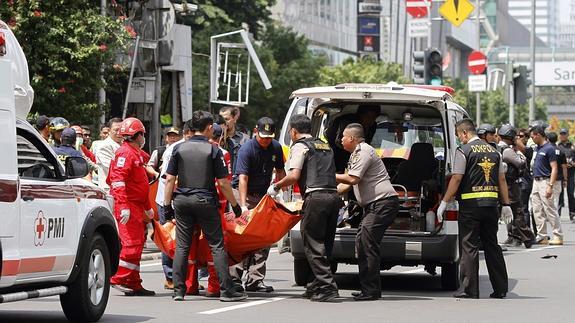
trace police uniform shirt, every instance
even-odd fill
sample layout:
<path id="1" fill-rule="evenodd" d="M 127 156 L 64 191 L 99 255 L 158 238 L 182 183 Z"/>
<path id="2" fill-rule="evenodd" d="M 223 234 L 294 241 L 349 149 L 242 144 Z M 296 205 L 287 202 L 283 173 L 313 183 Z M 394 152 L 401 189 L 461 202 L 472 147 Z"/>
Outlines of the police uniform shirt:
<path id="1" fill-rule="evenodd" d="M 359 183 L 353 186 L 354 193 L 360 206 L 364 206 L 378 200 L 398 195 L 394 189 L 390 181 L 390 177 L 382 161 L 373 147 L 362 141 L 356 148 L 350 157 L 348 165 L 348 174 L 360 179 Z"/>
<path id="2" fill-rule="evenodd" d="M 214 145 L 209 144 L 213 146 L 212 152 L 213 174 L 216 179 L 222 179 L 227 178 L 229 174 L 221 150 Z M 174 176 L 178 176 L 178 169 L 179 163 L 186 163 L 186 154 L 182 152 L 185 142 L 172 146 L 174 146 L 172 154 L 169 160 L 168 166 L 165 173 Z M 215 199 L 217 202 L 217 193 L 214 186 L 213 190 L 208 188 L 186 187 L 178 187 L 175 192 L 177 194 L 197 194 L 208 199 Z M 208 139 L 203 136 L 199 136 L 195 135 L 186 141 L 190 142 L 197 141 L 209 143 Z"/>
<path id="3" fill-rule="evenodd" d="M 62 145 L 61 145 L 54 148 L 54 151 L 62 162 L 65 162 L 66 157 L 70 156 L 73 157 L 83 157 L 82 153 L 79 151 L 70 146 Z"/>
<path id="4" fill-rule="evenodd" d="M 508 145 L 504 143 L 502 140 L 499 144 L 502 150 L 502 161 L 508 164 L 508 165 L 512 165 L 519 169 L 522 169 L 526 162 L 525 156 L 519 152 L 515 150 Z M 512 149 L 507 149 L 507 148 L 511 148 Z"/>
<path id="5" fill-rule="evenodd" d="M 248 176 L 248 193 L 253 194 L 264 195 L 270 185 L 274 168 L 277 169 L 284 169 L 283 151 L 280 143 L 275 140 L 265 149 L 261 147 L 256 138 L 252 138 L 241 147 L 238 153 L 236 169 L 236 175 L 244 175 Z"/>
<path id="6" fill-rule="evenodd" d="M 550 163 L 557 160 L 557 155 L 554 147 L 547 141 L 544 145 L 538 146 L 534 153 L 532 170 L 533 174 L 533 177 L 551 177 L 551 167 Z"/>
<path id="7" fill-rule="evenodd" d="M 457 148 L 454 160 L 453 170 L 453 174 L 458 174 L 463 175 L 465 174 L 466 166 L 466 158 L 462 150 Z M 502 158 L 500 158 L 499 169 L 499 173 L 501 174 L 505 173 L 505 170 L 502 165 Z M 482 140 L 478 137 L 476 136 L 472 138 L 471 139 L 468 143 L 472 142 L 476 140 Z"/>
<path id="8" fill-rule="evenodd" d="M 289 169 L 297 169 L 302 170 L 305 162 L 307 153 L 308 153 L 309 149 L 306 145 L 299 143 L 301 144 L 294 143 L 291 147 L 288 161 Z M 314 191 L 323 190 L 327 190 L 324 188 L 307 188 L 305 193 L 309 193 Z M 303 134 L 300 139 L 308 138 L 312 138 L 312 136 L 308 134 Z"/>

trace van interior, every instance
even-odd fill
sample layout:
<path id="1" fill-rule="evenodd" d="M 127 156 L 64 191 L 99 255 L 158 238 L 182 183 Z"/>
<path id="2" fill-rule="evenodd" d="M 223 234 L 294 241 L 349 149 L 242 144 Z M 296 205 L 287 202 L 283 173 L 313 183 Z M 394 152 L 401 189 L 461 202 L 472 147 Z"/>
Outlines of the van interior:
<path id="1" fill-rule="evenodd" d="M 387 234 L 433 234 L 437 227 L 435 215 L 427 212 L 436 209 L 440 201 L 439 196 L 445 181 L 445 175 L 446 133 L 442 120 L 441 113 L 434 104 L 426 103 L 405 105 L 405 102 L 376 104 L 372 103 L 327 102 L 315 109 L 312 121 L 312 132 L 332 145 L 337 172 L 344 172 L 350 155 L 341 146 L 342 132 L 346 125 L 352 122 L 358 122 L 363 125 L 366 133 L 366 142 L 373 146 L 381 157 L 400 200 L 400 209 L 395 221 L 388 230 Z M 347 198 L 347 203 L 340 213 L 338 230 L 355 232 L 361 220 L 361 208 L 354 202 L 355 198 L 351 192 Z"/>

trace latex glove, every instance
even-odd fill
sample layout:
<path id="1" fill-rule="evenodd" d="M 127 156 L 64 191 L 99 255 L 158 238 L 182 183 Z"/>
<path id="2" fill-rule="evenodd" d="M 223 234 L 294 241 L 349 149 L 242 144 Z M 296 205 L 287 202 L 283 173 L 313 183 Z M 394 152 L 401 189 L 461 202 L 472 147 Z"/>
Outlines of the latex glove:
<path id="1" fill-rule="evenodd" d="M 120 215 L 120 223 L 124 225 L 129 221 L 130 215 L 130 210 L 128 209 L 122 209 Z"/>
<path id="2" fill-rule="evenodd" d="M 267 194 L 271 196 L 271 197 L 275 197 L 279 194 L 280 190 L 278 189 L 277 191 L 274 184 L 271 184 L 267 190 Z"/>
<path id="3" fill-rule="evenodd" d="M 163 210 L 164 214 L 164 217 L 167 221 L 175 219 L 175 214 L 171 204 L 167 204 L 169 205 L 165 205 Z"/>
<path id="4" fill-rule="evenodd" d="M 232 206 L 232 209 L 235 216 L 237 218 L 241 216 L 243 212 L 243 208 L 238 204 L 234 205 L 236 206 Z"/>
<path id="5" fill-rule="evenodd" d="M 243 206 L 241 207 L 242 213 L 250 210 L 246 207 L 248 206 Z"/>
<path id="6" fill-rule="evenodd" d="M 447 203 L 446 202 L 442 200 L 437 210 L 436 217 L 437 215 L 438 222 L 442 222 L 443 220 L 443 215 L 445 212 L 447 205 Z"/>
<path id="7" fill-rule="evenodd" d="M 154 218 L 154 210 L 152 209 L 148 209 L 150 210 L 146 210 L 145 213 L 146 217 L 151 220 L 152 219 Z"/>
<path id="8" fill-rule="evenodd" d="M 513 219 L 513 215 L 512 210 L 510 206 L 503 206 L 501 210 L 501 218 L 505 224 L 509 224 L 511 223 Z"/>

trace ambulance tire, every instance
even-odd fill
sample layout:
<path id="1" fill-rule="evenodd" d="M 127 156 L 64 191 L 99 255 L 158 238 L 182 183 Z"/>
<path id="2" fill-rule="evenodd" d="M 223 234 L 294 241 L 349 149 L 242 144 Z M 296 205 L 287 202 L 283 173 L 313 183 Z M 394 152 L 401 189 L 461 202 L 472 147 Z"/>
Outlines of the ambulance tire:
<path id="1" fill-rule="evenodd" d="M 294 276 L 296 284 L 296 285 L 301 286 L 306 286 L 307 284 L 310 280 L 313 275 L 310 267 L 306 258 L 294 258 Z"/>
<path id="2" fill-rule="evenodd" d="M 447 290 L 452 291 L 459 289 L 459 262 L 448 264 L 441 264 L 441 285 L 443 290 Z"/>
<path id="3" fill-rule="evenodd" d="M 111 269 L 109 252 L 105 240 L 101 235 L 96 233 L 93 237 L 87 254 L 82 262 L 80 270 L 74 282 L 68 286 L 68 292 L 60 296 L 61 305 L 68 320 L 75 322 L 97 322 L 103 315 L 107 305 L 109 294 Z"/>

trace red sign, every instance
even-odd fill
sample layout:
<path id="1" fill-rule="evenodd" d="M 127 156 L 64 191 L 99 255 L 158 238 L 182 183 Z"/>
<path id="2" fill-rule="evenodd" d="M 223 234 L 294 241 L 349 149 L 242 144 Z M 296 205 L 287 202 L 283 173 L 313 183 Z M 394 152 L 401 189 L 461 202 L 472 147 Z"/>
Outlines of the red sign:
<path id="1" fill-rule="evenodd" d="M 475 75 L 483 74 L 487 66 L 487 61 L 486 57 L 482 52 L 478 51 L 474 51 L 469 55 L 468 60 L 468 68 L 471 73 Z"/>
<path id="2" fill-rule="evenodd" d="M 406 0 L 406 9 L 408 14 L 414 18 L 419 18 L 427 16 L 428 12 L 428 1 L 430 0 Z"/>

